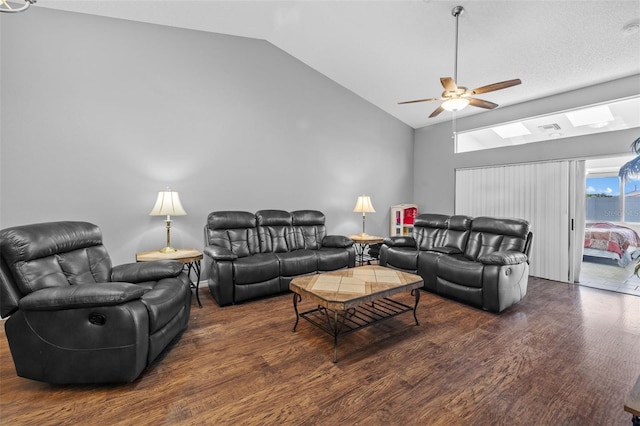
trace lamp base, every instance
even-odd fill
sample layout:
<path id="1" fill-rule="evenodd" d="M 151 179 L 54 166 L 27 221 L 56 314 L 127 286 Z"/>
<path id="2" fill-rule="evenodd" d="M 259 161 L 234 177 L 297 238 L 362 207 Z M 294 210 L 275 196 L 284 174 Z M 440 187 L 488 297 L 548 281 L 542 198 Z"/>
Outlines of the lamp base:
<path id="1" fill-rule="evenodd" d="M 159 250 L 162 253 L 170 253 L 177 252 L 177 249 L 172 247 L 167 246 Z"/>
<path id="2" fill-rule="evenodd" d="M 360 237 L 367 237 L 368 235 L 368 234 L 364 232 L 360 232 L 362 233 L 356 234 Z"/>

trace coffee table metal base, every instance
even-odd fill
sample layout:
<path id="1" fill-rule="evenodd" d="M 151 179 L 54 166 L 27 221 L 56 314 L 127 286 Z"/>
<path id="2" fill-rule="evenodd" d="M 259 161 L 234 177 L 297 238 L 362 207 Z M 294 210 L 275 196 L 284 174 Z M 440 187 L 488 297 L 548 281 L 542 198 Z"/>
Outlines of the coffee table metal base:
<path id="1" fill-rule="evenodd" d="M 298 311 L 298 302 L 302 301 L 302 296 L 296 293 L 293 294 L 293 303 L 296 316 L 293 332 L 295 332 L 300 318 L 303 318 L 334 337 L 334 351 L 333 362 L 337 364 L 337 344 L 339 336 L 343 336 L 385 320 L 407 312 L 412 312 L 416 325 L 419 325 L 416 312 L 420 297 L 420 289 L 414 289 L 410 292 L 415 298 L 415 303 L 413 307 L 389 298 L 382 298 L 344 311 L 328 309 L 318 304 L 317 308 L 300 313 Z"/>

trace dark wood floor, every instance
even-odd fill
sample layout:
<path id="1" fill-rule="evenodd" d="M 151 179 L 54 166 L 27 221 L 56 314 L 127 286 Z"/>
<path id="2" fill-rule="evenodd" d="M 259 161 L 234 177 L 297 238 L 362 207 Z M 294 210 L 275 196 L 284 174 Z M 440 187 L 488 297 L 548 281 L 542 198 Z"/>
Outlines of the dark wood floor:
<path id="1" fill-rule="evenodd" d="M 339 363 L 332 364 L 332 338 L 303 320 L 295 333 L 291 332 L 294 319 L 291 294 L 224 308 L 216 306 L 206 288 L 202 290 L 204 309 L 193 308 L 189 328 L 179 341 L 133 383 L 115 386 L 52 386 L 16 377 L 4 332 L 0 331 L 0 416 L 2 424 L 152 424 L 156 425 L 231 424 L 415 425 L 442 424 L 629 425 L 631 416 L 623 411 L 623 402 L 640 372 L 640 297 L 531 278 L 527 298 L 499 316 L 485 312 L 424 292 L 417 312 L 421 325 L 416 327 L 410 313 L 344 337 L 338 347 Z"/>

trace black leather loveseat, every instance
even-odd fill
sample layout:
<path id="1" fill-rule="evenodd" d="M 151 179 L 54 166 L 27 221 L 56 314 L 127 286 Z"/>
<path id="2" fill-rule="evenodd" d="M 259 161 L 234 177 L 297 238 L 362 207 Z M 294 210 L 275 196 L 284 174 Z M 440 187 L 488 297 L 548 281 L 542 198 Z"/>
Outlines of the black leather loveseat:
<path id="1" fill-rule="evenodd" d="M 485 217 L 451 216 L 436 214 L 423 214 L 416 217 L 412 236 L 386 238 L 380 252 L 380 265 L 419 274 L 424 279 L 424 289 L 493 312 L 500 312 L 523 298 L 527 290 L 529 267 L 528 259 L 533 238 L 528 221 L 523 220 Z"/>
<path id="2" fill-rule="evenodd" d="M 110 258 L 102 242 L 102 234 L 97 226 L 84 222 L 51 222 L 8 228 L 0 231 L 0 312 L 3 318 L 9 316 L 5 323 L 6 334 L 17 373 L 21 377 L 57 384 L 131 382 L 187 327 L 190 313 L 191 292 L 188 279 L 180 262 L 162 261 L 112 266 Z"/>
<path id="3" fill-rule="evenodd" d="M 210 213 L 205 228 L 205 246 L 204 251 L 210 292 L 220 306 L 241 302 L 251 299 L 280 293 L 288 290 L 291 279 L 298 276 L 353 267 L 355 266 L 355 251 L 352 240 L 344 236 L 327 235 L 324 214 L 314 210 L 303 210 L 291 212 L 279 210 L 260 210 L 254 214 L 242 211 L 219 211 Z"/>

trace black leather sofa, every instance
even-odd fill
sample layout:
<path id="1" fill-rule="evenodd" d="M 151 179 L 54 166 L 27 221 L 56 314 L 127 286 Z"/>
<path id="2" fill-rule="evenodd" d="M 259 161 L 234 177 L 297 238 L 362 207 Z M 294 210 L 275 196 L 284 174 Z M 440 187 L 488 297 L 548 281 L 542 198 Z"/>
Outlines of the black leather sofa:
<path id="1" fill-rule="evenodd" d="M 355 267 L 355 251 L 352 240 L 345 236 L 327 235 L 324 213 L 313 210 L 303 210 L 291 212 L 279 210 L 261 210 L 255 213 L 240 211 L 217 211 L 209 214 L 205 228 L 205 267 L 208 272 L 208 286 L 216 302 L 221 306 L 288 291 L 291 279 L 298 276 Z"/>
<path id="2" fill-rule="evenodd" d="M 56 384 L 131 382 L 178 336 L 187 328 L 191 304 L 191 291 L 181 263 L 174 261 L 162 261 L 112 266 L 110 258 L 102 242 L 102 234 L 97 226 L 84 222 L 51 222 L 8 228 L 0 231 L 0 311 L 2 318 L 10 316 L 5 323 L 6 334 L 17 373 L 21 377 Z"/>
<path id="3" fill-rule="evenodd" d="M 485 217 L 451 216 L 436 214 L 422 214 L 416 217 L 412 236 L 386 238 L 380 252 L 380 264 L 420 275 L 424 281 L 424 289 L 492 312 L 500 312 L 519 301 L 526 295 L 529 269 L 529 255 L 533 237 L 529 224 L 526 220 Z"/>

